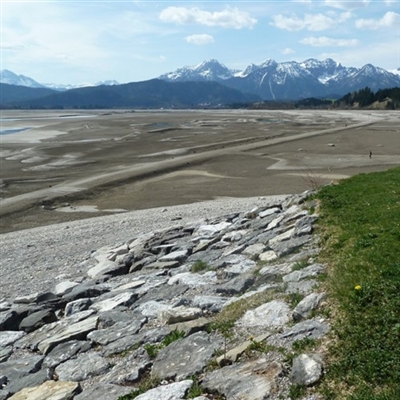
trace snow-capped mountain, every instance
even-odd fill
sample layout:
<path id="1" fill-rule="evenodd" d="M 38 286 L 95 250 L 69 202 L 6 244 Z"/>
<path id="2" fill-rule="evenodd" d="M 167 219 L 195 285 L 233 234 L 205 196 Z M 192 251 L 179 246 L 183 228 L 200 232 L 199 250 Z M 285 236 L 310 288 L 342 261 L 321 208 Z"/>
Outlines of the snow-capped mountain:
<path id="1" fill-rule="evenodd" d="M 62 85 L 64 84 L 44 83 L 43 85 L 48 88 L 59 91 L 65 91 L 67 90 L 80 88 L 87 87 L 92 87 L 104 85 L 108 86 L 119 85 L 119 84 L 120 83 L 115 80 L 107 80 L 99 82 L 92 84 L 94 83 L 87 83 L 75 84 L 70 84 Z"/>
<path id="2" fill-rule="evenodd" d="M 400 86 L 400 76 L 369 64 L 361 68 L 345 67 L 330 58 L 322 61 L 314 59 L 309 59 L 299 63 L 294 61 L 283 62 L 279 63 L 274 60 L 268 59 L 259 65 L 251 64 L 242 71 L 230 70 L 216 60 L 207 61 L 194 67 L 185 67 L 163 75 L 158 78 L 169 81 L 190 81 L 214 80 L 246 93 L 255 93 L 265 100 L 284 99 L 297 99 L 311 97 L 340 96 L 354 90 L 358 90 L 367 86 L 374 90 L 391 87 Z"/>
<path id="3" fill-rule="evenodd" d="M 0 82 L 12 85 L 15 85 L 36 88 L 41 88 L 45 87 L 45 86 L 26 76 L 22 75 L 18 75 L 6 69 L 4 69 L 0 71 Z"/>
<path id="4" fill-rule="evenodd" d="M 193 67 L 184 67 L 180 68 L 173 72 L 167 73 L 158 78 L 167 81 L 215 81 L 219 82 L 230 78 L 239 71 L 229 69 L 224 65 L 220 63 L 214 59 L 210 59 L 212 60 L 205 61 Z"/>
<path id="5" fill-rule="evenodd" d="M 4 83 L 12 85 L 22 86 L 36 88 L 47 88 L 60 91 L 65 91 L 71 89 L 86 87 L 92 87 L 96 86 L 105 85 L 110 86 L 120 84 L 115 80 L 108 80 L 95 83 L 85 83 L 73 85 L 71 84 L 64 85 L 60 84 L 48 83 L 40 83 L 29 77 L 22 75 L 18 75 L 11 71 L 6 69 L 0 70 L 0 83 Z"/>

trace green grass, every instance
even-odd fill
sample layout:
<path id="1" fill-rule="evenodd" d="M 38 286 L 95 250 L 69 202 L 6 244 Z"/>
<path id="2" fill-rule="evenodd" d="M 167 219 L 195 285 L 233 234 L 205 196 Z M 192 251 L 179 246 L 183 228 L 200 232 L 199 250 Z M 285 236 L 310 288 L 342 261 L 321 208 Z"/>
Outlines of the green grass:
<path id="1" fill-rule="evenodd" d="M 191 272 L 195 273 L 207 270 L 211 270 L 212 269 L 210 265 L 206 262 L 201 260 L 198 260 L 192 264 L 191 268 Z"/>
<path id="2" fill-rule="evenodd" d="M 328 365 L 326 379 L 322 389 L 326 399 L 379 400 L 400 398 L 400 320 L 399 316 L 400 304 L 400 167 L 383 172 L 359 175 L 345 180 L 337 185 L 322 187 L 316 196 L 320 201 L 320 233 L 322 237 L 322 247 L 321 260 L 328 264 L 328 274 L 324 283 L 331 299 L 333 320 L 333 344 L 329 349 Z"/>

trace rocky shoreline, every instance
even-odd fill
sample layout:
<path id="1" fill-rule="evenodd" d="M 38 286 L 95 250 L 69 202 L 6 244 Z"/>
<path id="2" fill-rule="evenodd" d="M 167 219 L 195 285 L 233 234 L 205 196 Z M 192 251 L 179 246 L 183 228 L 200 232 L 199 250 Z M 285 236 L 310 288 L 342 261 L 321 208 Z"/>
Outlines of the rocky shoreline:
<path id="1" fill-rule="evenodd" d="M 318 241 L 313 231 L 317 218 L 315 202 L 308 200 L 309 192 L 298 195 L 280 197 L 271 202 L 263 201 L 255 208 L 186 223 L 182 219 L 163 230 L 144 230 L 125 242 L 115 241 L 115 245 L 95 249 L 79 269 L 84 275 L 68 274 L 50 289 L 32 293 L 27 287 L 24 294 L 0 301 L 0 399 L 23 400 L 112 399 L 128 400 L 134 391 L 139 399 L 261 399 L 319 399 L 312 392 L 312 386 L 324 376 L 324 360 L 317 343 L 329 333 L 329 323 L 323 316 L 325 294 L 318 287 L 318 277 L 325 272 L 325 266 L 317 263 Z"/>

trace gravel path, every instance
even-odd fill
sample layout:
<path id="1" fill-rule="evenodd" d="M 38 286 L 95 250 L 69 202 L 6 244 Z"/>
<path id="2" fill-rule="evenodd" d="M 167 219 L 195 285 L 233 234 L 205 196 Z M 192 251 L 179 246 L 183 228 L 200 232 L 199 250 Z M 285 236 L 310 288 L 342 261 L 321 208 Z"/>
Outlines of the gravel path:
<path id="1" fill-rule="evenodd" d="M 95 262 L 90 256 L 91 252 L 105 246 L 111 246 L 131 240 L 138 234 L 184 224 L 201 219 L 216 217 L 235 212 L 248 211 L 257 206 L 264 206 L 285 199 L 287 195 L 244 198 L 224 198 L 215 200 L 184 205 L 157 208 L 75 221 L 26 230 L 8 233 L 0 235 L 0 302 L 6 299 L 11 300 L 16 297 L 37 292 L 51 291 L 59 281 L 69 279 L 75 279 L 86 276 L 85 272 Z"/>

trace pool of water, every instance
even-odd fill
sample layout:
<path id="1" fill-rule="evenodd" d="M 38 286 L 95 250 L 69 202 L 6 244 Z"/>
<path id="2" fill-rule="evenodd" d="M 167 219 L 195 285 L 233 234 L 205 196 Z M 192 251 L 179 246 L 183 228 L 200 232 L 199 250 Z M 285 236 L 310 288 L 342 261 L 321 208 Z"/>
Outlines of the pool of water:
<path id="1" fill-rule="evenodd" d="M 31 127 L 23 127 L 21 128 L 4 129 L 0 129 L 0 135 L 5 135 L 17 133 L 25 131 L 31 129 Z"/>

